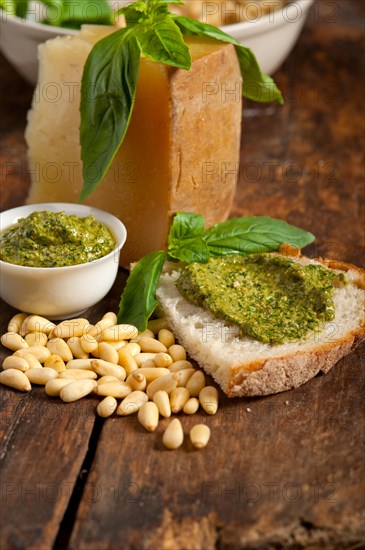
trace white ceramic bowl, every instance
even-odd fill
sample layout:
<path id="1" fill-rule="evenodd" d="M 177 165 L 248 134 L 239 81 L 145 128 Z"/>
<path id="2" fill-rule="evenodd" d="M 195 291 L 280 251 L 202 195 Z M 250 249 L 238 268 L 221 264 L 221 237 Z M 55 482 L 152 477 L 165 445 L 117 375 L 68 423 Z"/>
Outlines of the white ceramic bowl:
<path id="1" fill-rule="evenodd" d="M 221 28 L 246 46 L 251 48 L 257 57 L 263 71 L 269 74 L 274 73 L 291 51 L 299 35 L 313 0 L 294 0 L 282 10 L 275 11 L 263 17 L 258 9 L 256 18 L 245 22 L 225 26 Z M 75 34 L 76 31 L 57 27 L 48 26 L 37 22 L 39 15 L 35 9 L 32 13 L 33 20 L 23 20 L 17 17 L 9 15 L 0 10 L 0 32 L 1 36 L 0 49 L 21 75 L 34 85 L 37 80 L 38 69 L 37 48 L 39 44 L 58 35 Z"/>
<path id="2" fill-rule="evenodd" d="M 221 29 L 239 41 L 244 45 L 252 50 L 257 58 L 262 71 L 270 75 L 274 73 L 284 61 L 294 46 L 299 36 L 301 30 L 304 24 L 309 10 L 314 0 L 294 0 L 288 4 L 281 10 L 274 11 L 267 15 L 261 16 L 259 6 L 253 19 L 245 22 L 228 25 L 221 27 Z"/>
<path id="3" fill-rule="evenodd" d="M 19 310 L 44 316 L 51 319 L 64 319 L 76 316 L 102 299 L 112 287 L 118 271 L 120 251 L 126 239 L 126 230 L 121 221 L 114 216 L 104 211 L 84 205 L 61 203 L 44 203 L 24 206 L 5 211 L 0 214 L 0 226 L 2 231 L 16 223 L 18 219 L 26 217 L 34 211 L 47 210 L 53 212 L 64 211 L 68 214 L 74 214 L 80 217 L 92 215 L 99 221 L 108 226 L 115 238 L 117 244 L 114 250 L 98 260 L 73 266 L 49 268 L 28 267 L 11 264 L 0 260 L 0 294 L 2 299 L 10 305 Z"/>

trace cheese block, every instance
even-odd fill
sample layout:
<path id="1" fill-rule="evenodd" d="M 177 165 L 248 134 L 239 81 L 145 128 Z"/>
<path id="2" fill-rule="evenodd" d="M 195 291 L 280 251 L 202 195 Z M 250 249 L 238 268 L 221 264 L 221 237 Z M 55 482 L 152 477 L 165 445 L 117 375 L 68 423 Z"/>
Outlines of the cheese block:
<path id="1" fill-rule="evenodd" d="M 204 214 L 208 225 L 224 220 L 228 216 L 234 195 L 238 169 L 241 125 L 241 79 L 239 66 L 234 47 L 210 39 L 188 38 L 193 63 L 190 71 L 175 69 L 142 57 L 134 110 L 126 136 L 107 174 L 97 189 L 86 199 L 85 204 L 107 210 L 121 219 L 127 228 L 128 238 L 122 253 L 122 263 L 126 265 L 150 252 L 164 247 L 173 214 L 178 211 L 189 211 Z M 79 142 L 80 106 L 80 84 L 84 65 L 93 44 L 114 30 L 109 27 L 85 26 L 78 35 L 58 37 L 39 46 L 40 71 L 26 130 L 26 139 L 29 149 L 29 163 L 32 182 L 27 203 L 55 201 L 77 203 L 82 186 L 82 167 Z"/>

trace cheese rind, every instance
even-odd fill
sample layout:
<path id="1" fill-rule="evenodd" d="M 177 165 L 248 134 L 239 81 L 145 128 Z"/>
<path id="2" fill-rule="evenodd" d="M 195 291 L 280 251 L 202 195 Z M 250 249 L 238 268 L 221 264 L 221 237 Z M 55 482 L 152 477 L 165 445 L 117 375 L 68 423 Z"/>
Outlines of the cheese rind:
<path id="1" fill-rule="evenodd" d="M 125 138 L 107 174 L 97 189 L 86 199 L 85 204 L 105 209 L 120 218 L 126 226 L 128 234 L 127 243 L 122 252 L 122 262 L 126 265 L 148 253 L 165 246 L 172 215 L 178 211 L 190 211 L 204 214 L 209 225 L 227 218 L 235 190 L 239 156 L 241 117 L 241 81 L 239 65 L 233 46 L 206 39 L 188 38 L 193 61 L 191 71 L 178 70 L 142 57 L 133 115 Z M 82 167 L 79 140 L 80 106 L 80 84 L 84 65 L 94 43 L 110 32 L 110 28 L 86 26 L 77 36 L 55 38 L 39 47 L 40 67 L 39 80 L 28 117 L 26 137 L 29 148 L 29 161 L 32 183 L 28 199 L 29 203 L 56 201 L 77 203 L 82 186 Z"/>

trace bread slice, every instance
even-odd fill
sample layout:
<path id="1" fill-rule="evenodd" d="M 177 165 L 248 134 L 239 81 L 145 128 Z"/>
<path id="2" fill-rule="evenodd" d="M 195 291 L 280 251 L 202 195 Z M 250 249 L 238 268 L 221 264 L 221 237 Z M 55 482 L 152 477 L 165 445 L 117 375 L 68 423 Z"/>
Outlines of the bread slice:
<path id="1" fill-rule="evenodd" d="M 348 284 L 334 289 L 333 298 L 335 309 L 335 317 L 333 321 L 327 322 L 317 331 L 308 333 L 300 340 L 278 345 L 268 345 L 248 337 L 240 337 L 238 327 L 218 319 L 210 312 L 187 301 L 176 288 L 175 283 L 179 276 L 179 264 L 170 264 L 161 276 L 157 292 L 157 296 L 163 316 L 167 319 L 178 340 L 205 371 L 211 375 L 229 397 L 248 396 L 261 396 L 281 392 L 300 386 L 321 371 L 327 373 L 335 363 L 352 350 L 365 336 L 365 271 L 353 265 L 331 260 L 314 260 L 298 255 L 291 258 L 305 265 L 312 263 L 319 263 L 344 274 Z"/>

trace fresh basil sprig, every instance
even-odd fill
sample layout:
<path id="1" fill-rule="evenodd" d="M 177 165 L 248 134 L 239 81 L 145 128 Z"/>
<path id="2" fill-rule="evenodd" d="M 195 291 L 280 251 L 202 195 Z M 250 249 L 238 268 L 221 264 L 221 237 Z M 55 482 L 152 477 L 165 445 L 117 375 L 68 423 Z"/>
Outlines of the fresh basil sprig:
<path id="1" fill-rule="evenodd" d="M 80 199 L 85 199 L 97 186 L 102 180 L 123 140 L 130 120 L 136 91 L 137 78 L 130 82 L 131 86 L 126 89 L 123 82 L 115 78 L 116 74 L 113 70 L 117 55 L 121 55 L 120 66 L 129 65 L 133 62 L 129 55 L 128 48 L 118 49 L 119 39 L 114 40 L 115 54 L 110 50 L 113 46 L 108 37 L 98 42 L 91 51 L 83 74 L 81 96 L 81 127 L 80 138 L 83 166 L 83 187 Z M 124 14 L 129 39 L 135 41 L 141 54 L 153 60 L 181 69 L 190 70 L 192 57 L 182 35 L 206 36 L 235 46 L 243 78 L 243 96 L 262 102 L 273 101 L 283 103 L 283 96 L 272 79 L 261 72 L 254 54 L 233 38 L 217 28 L 185 17 L 175 16 L 168 11 L 168 4 L 181 4 L 180 0 L 139 0 L 121 8 L 116 14 Z M 105 101 L 104 94 L 115 101 L 119 94 L 119 103 L 130 110 L 126 112 L 120 108 L 113 109 L 109 101 Z M 98 87 L 100 77 L 105 84 L 103 95 L 96 93 L 91 97 L 89 92 Z M 109 125 L 112 139 L 108 139 L 104 131 Z M 97 124 L 103 123 L 103 130 L 99 131 Z M 138 70 L 133 73 L 138 78 Z"/>
<path id="2" fill-rule="evenodd" d="M 282 244 L 288 244 L 296 248 L 302 248 L 314 241 L 315 237 L 311 233 L 288 224 L 284 221 L 265 216 L 235 218 L 217 224 L 205 230 L 203 216 L 191 213 L 180 212 L 175 215 L 169 234 L 167 251 L 154 252 L 144 257 L 135 265 L 128 279 L 126 287 L 121 297 L 118 322 L 133 324 L 141 331 L 145 330 L 149 318 L 157 305 L 155 296 L 158 283 L 165 260 L 206 263 L 210 257 L 224 256 L 231 254 L 245 254 L 276 251 Z"/>

